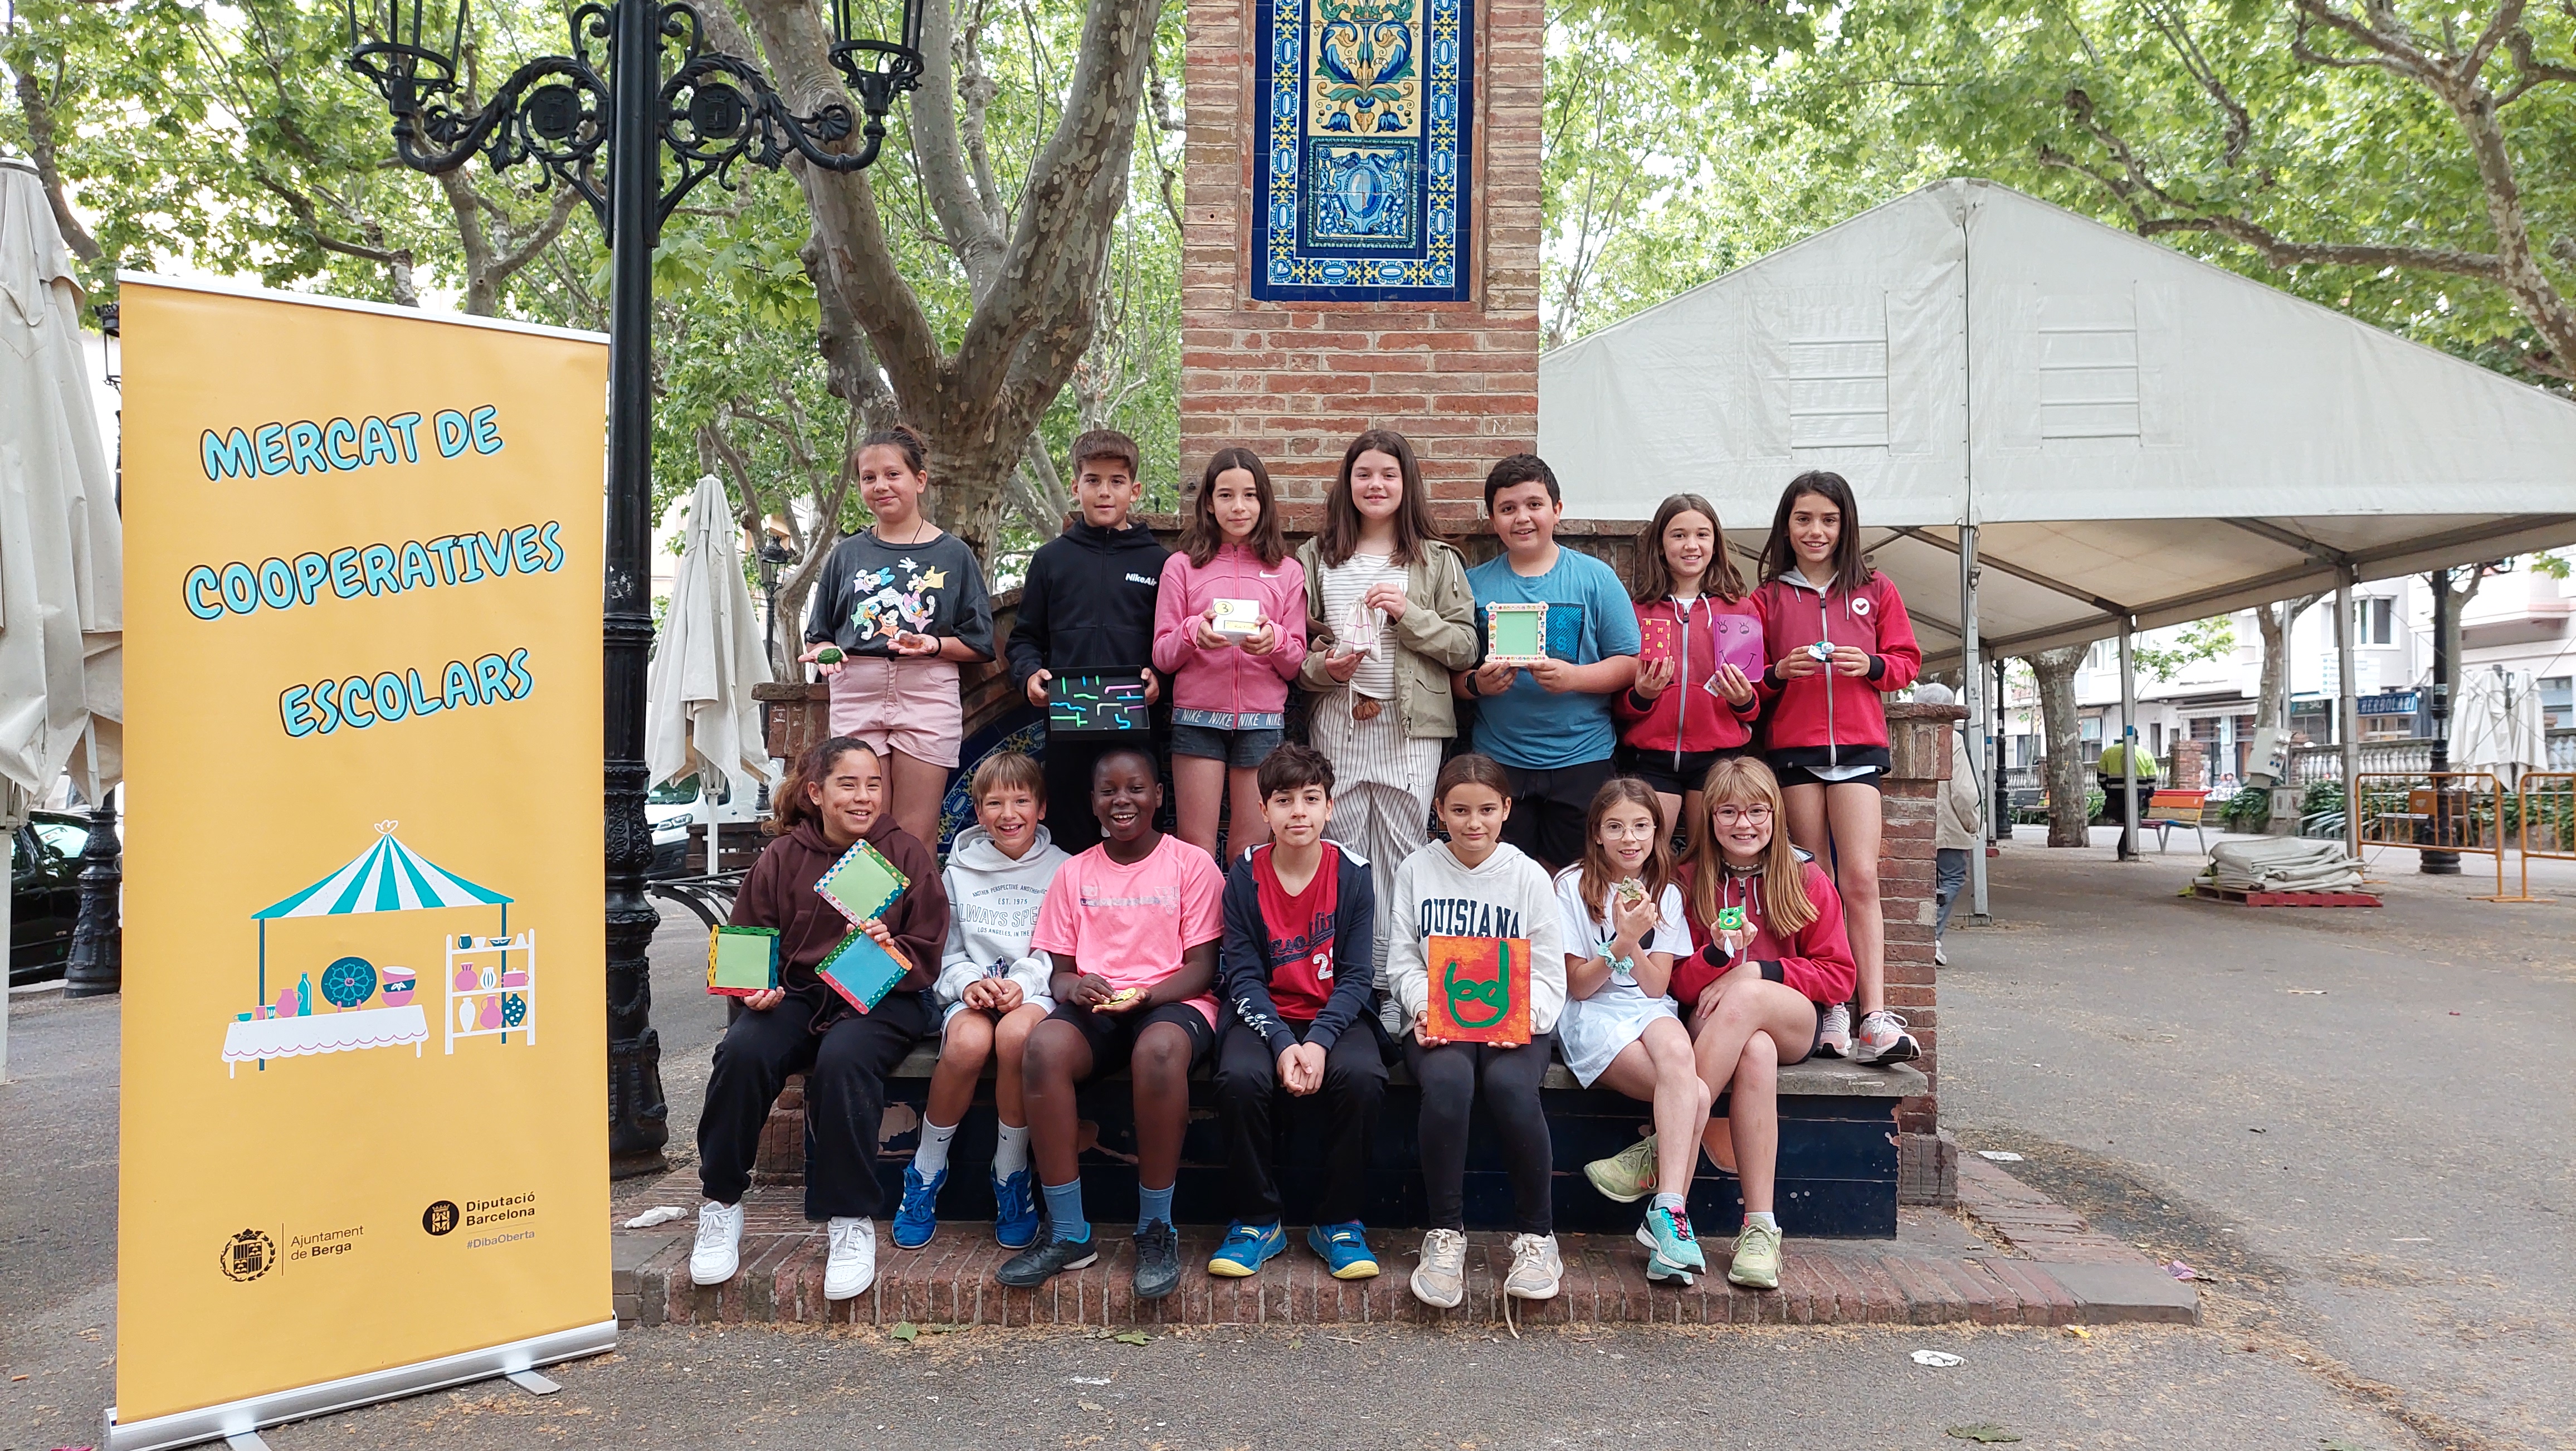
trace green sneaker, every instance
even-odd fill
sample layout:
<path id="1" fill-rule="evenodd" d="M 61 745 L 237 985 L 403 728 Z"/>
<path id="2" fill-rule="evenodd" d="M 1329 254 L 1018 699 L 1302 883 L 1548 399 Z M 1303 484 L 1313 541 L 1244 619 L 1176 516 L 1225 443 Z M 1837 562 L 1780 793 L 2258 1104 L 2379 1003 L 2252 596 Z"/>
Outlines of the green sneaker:
<path id="1" fill-rule="evenodd" d="M 1781 1231 L 1747 1222 L 1739 1233 L 1731 1265 L 1726 1277 L 1732 1284 L 1755 1289 L 1774 1289 L 1778 1287 L 1781 1264 Z"/>
<path id="2" fill-rule="evenodd" d="M 1650 1133 L 1616 1155 L 1587 1163 L 1584 1173 L 1592 1185 L 1604 1196 L 1620 1203 L 1630 1203 L 1654 1193 L 1658 1183 L 1656 1136 Z"/>

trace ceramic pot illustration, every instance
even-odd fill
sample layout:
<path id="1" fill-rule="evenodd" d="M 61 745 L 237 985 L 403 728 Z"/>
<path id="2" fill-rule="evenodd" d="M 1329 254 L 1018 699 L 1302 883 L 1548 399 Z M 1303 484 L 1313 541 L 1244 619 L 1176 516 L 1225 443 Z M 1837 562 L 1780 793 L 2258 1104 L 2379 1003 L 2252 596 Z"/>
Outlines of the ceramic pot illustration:
<path id="1" fill-rule="evenodd" d="M 381 999 L 385 1006 L 396 1007 L 408 1005 L 412 1000 L 416 986 L 415 975 L 408 969 L 389 966 L 382 970 Z"/>
<path id="2" fill-rule="evenodd" d="M 479 1026 L 485 1029 L 502 1027 L 502 1009 L 500 997 L 495 995 L 484 997 L 480 1017 Z"/>
<path id="3" fill-rule="evenodd" d="M 454 975 L 453 984 L 455 990 L 460 992 L 473 991 L 481 985 L 477 968 L 469 962 L 459 965 Z"/>

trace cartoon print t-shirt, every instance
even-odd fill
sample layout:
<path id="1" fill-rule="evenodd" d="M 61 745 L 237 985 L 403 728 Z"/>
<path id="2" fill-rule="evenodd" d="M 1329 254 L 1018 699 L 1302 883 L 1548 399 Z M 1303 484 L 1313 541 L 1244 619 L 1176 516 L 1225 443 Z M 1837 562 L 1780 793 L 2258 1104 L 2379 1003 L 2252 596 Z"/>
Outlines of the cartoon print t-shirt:
<path id="1" fill-rule="evenodd" d="M 964 542 L 944 532 L 921 545 L 892 545 L 879 541 L 872 530 L 844 538 L 828 559 L 814 590 L 805 635 L 808 644 L 829 640 L 848 653 L 886 656 L 898 632 L 958 637 L 987 658 L 993 651 L 991 605 L 979 564 Z"/>

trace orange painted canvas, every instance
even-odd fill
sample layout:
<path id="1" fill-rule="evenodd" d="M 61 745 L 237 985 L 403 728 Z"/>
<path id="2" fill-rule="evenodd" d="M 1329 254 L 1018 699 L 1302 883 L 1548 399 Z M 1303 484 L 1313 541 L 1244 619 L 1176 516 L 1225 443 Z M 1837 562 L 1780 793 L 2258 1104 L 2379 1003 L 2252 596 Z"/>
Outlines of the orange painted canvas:
<path id="1" fill-rule="evenodd" d="M 1429 1036 L 1443 1040 L 1519 1046 L 1530 1042 L 1531 958 L 1527 939 L 1434 936 L 1425 943 L 1430 990 L 1426 1029 Z"/>

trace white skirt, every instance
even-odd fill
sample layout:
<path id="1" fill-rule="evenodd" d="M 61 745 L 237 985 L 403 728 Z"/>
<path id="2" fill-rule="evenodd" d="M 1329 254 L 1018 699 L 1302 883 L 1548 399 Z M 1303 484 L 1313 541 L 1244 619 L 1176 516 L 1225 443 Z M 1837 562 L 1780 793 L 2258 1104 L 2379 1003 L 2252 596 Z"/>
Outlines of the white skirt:
<path id="1" fill-rule="evenodd" d="M 1612 979 L 1588 998 L 1568 1000 L 1557 1027 L 1560 1053 L 1569 1071 L 1586 1087 L 1591 1086 L 1625 1047 L 1638 1040 L 1655 1019 L 1680 1017 L 1670 996 L 1647 997 L 1638 986 Z"/>

